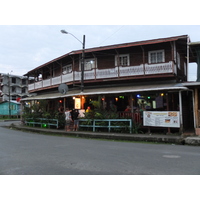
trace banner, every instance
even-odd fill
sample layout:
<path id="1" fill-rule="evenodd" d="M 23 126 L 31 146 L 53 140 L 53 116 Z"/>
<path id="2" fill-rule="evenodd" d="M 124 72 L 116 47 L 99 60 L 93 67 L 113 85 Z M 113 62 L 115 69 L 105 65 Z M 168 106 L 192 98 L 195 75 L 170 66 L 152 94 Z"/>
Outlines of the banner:
<path id="1" fill-rule="evenodd" d="M 143 114 L 143 125 L 146 126 L 163 127 L 170 127 L 179 128 L 180 126 L 180 113 L 176 111 L 144 111 Z"/>

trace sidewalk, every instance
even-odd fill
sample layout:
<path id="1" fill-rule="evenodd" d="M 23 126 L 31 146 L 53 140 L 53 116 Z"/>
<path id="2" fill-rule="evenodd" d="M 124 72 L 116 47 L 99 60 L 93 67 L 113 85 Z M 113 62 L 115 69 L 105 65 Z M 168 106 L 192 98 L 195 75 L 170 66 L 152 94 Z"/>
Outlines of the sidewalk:
<path id="1" fill-rule="evenodd" d="M 187 137 L 171 135 L 145 134 L 129 134 L 117 133 L 99 132 L 79 131 L 72 131 L 66 132 L 65 130 L 44 128 L 32 127 L 25 126 L 20 124 L 20 122 L 15 122 L 7 126 L 8 127 L 13 128 L 18 130 L 22 130 L 26 131 L 39 133 L 46 134 L 62 135 L 69 136 L 85 138 L 107 139 L 113 140 L 138 141 L 151 142 L 160 143 L 177 144 L 182 145 L 186 144 L 187 145 L 191 145 L 200 146 L 200 137 L 198 136 L 187 136 Z"/>

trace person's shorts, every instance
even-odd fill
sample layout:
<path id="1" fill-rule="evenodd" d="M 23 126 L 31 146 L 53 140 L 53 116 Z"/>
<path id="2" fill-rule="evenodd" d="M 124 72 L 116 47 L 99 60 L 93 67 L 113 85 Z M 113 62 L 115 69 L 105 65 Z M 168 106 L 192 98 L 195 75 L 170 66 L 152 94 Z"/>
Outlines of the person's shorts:
<path id="1" fill-rule="evenodd" d="M 71 120 L 70 122 L 70 120 L 66 120 L 65 125 L 70 125 Z"/>
<path id="2" fill-rule="evenodd" d="M 74 125 L 79 125 L 79 120 L 74 120 Z"/>

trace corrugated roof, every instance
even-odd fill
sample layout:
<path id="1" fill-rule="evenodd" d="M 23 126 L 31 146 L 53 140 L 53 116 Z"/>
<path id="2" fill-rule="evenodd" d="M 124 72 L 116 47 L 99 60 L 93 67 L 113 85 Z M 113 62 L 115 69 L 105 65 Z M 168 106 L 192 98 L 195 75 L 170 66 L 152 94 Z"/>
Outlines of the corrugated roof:
<path id="1" fill-rule="evenodd" d="M 59 93 L 48 94 L 33 96 L 35 97 L 30 97 L 21 99 L 21 101 L 32 100 L 54 99 L 69 97 L 84 95 L 85 96 L 89 95 L 108 94 L 121 94 L 135 92 L 154 91 L 173 90 L 187 90 L 188 88 L 183 86 L 182 84 L 176 84 L 173 83 L 169 84 L 160 84 L 154 85 L 156 84 L 148 85 L 127 86 L 115 87 L 99 88 L 89 89 L 85 89 L 83 93 L 79 90 L 77 90 L 69 91 L 67 94 L 63 95 Z"/>

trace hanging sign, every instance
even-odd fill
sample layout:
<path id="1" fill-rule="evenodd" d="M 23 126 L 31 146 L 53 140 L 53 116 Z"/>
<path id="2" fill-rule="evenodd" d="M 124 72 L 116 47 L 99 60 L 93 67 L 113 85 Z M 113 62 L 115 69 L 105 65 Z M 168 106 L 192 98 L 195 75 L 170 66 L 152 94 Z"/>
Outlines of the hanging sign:
<path id="1" fill-rule="evenodd" d="M 170 127 L 179 128 L 180 126 L 180 113 L 176 111 L 144 111 L 143 114 L 143 125 L 146 126 L 163 127 Z"/>

